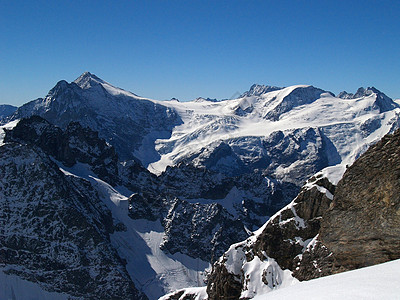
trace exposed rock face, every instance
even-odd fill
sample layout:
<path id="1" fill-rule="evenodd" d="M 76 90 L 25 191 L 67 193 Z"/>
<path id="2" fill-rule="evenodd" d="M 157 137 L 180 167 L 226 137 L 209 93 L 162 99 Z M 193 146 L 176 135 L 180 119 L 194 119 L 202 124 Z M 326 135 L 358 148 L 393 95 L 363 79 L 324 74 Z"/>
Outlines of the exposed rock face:
<path id="1" fill-rule="evenodd" d="M 269 92 L 279 90 L 283 88 L 279 87 L 273 86 L 268 86 L 256 84 L 254 84 L 250 87 L 249 91 L 244 92 L 241 96 L 240 94 L 240 98 L 245 97 L 257 96 L 261 96 L 261 95 Z"/>
<path id="2" fill-rule="evenodd" d="M 252 295 L 252 282 L 258 277 L 262 280 L 267 291 L 282 283 L 283 269 L 295 270 L 298 265 L 297 257 L 305 252 L 309 244 L 318 233 L 323 212 L 329 207 L 335 187 L 328 179 L 321 174 L 317 174 L 308 181 L 294 200 L 269 220 L 256 234 L 245 241 L 232 246 L 214 265 L 208 280 L 207 291 L 209 299 L 234 299 L 245 298 Z M 260 264 L 259 273 L 254 273 L 249 265 Z"/>
<path id="3" fill-rule="evenodd" d="M 161 249 L 165 249 L 172 253 L 180 252 L 184 248 L 186 253 L 193 257 L 199 257 L 206 261 L 211 261 L 222 255 L 225 250 L 232 244 L 248 236 L 241 221 L 233 219 L 222 206 L 216 203 L 210 204 L 201 204 L 197 203 L 191 204 L 181 200 L 175 200 L 173 204 L 169 209 L 167 216 L 164 219 L 165 234 Z"/>
<path id="4" fill-rule="evenodd" d="M 160 248 L 173 254 L 179 252 L 186 254 L 194 258 L 200 258 L 205 261 L 210 261 L 214 260 L 221 255 L 228 249 L 231 244 L 236 242 L 241 239 L 245 239 L 248 235 L 241 221 L 236 219 L 231 215 L 220 205 L 216 203 L 208 204 L 191 203 L 187 201 L 176 198 L 158 196 L 151 194 L 146 193 L 142 194 L 134 194 L 129 199 L 129 205 L 130 217 L 135 219 L 142 218 L 153 220 L 160 219 L 165 230 L 163 241 Z"/>
<path id="5" fill-rule="evenodd" d="M 207 293 L 210 300 L 225 299 L 239 299 L 242 292 L 243 286 L 243 281 L 241 276 L 237 274 L 233 274 L 228 271 L 224 264 L 216 263 L 213 267 L 212 272 L 208 278 L 209 282 L 207 286 Z"/>
<path id="6" fill-rule="evenodd" d="M 110 212 L 98 199 L 95 192 L 87 182 L 66 178 L 55 163 L 42 151 L 29 145 L 10 143 L 0 147 L 0 201 L 2 217 L 0 236 L 0 263 L 5 267 L 4 273 L 17 275 L 24 279 L 38 283 L 46 290 L 66 293 L 73 296 L 86 298 L 145 299 L 143 295 L 137 291 L 126 270 L 124 264 L 111 245 L 108 235 L 113 232 L 113 224 Z"/>
<path id="7" fill-rule="evenodd" d="M 393 135 L 387 135 L 380 142 L 373 146 L 349 168 L 338 185 L 332 205 L 324 216 L 319 239 L 327 248 L 333 252 L 335 260 L 335 265 L 347 270 L 368 266 L 400 258 L 400 147 L 400 131 L 396 131 Z"/>
<path id="8" fill-rule="evenodd" d="M 231 177 L 220 173 L 203 168 L 197 168 L 190 165 L 181 164 L 173 168 L 169 167 L 159 178 L 162 184 L 162 188 L 168 192 L 168 194 L 187 200 L 192 203 L 198 202 L 205 203 L 220 203 L 234 216 L 242 221 L 250 230 L 254 230 L 262 226 L 268 218 L 295 197 L 299 189 L 297 185 L 291 183 L 281 182 L 265 175 L 260 171 Z"/>
<path id="9" fill-rule="evenodd" d="M 17 107 L 10 105 L 0 105 L 0 124 L 1 124 L 7 120 L 7 118 L 11 116 L 17 109 Z"/>
<path id="10" fill-rule="evenodd" d="M 304 87 L 298 87 L 291 93 L 282 100 L 283 101 L 267 114 L 264 118 L 275 121 L 279 120 L 280 116 L 286 112 L 290 111 L 294 107 L 310 103 L 320 98 L 323 93 L 329 93 L 325 91 L 311 86 Z"/>
<path id="11" fill-rule="evenodd" d="M 354 98 L 354 94 L 353 93 L 349 93 L 345 91 L 340 92 L 337 96 L 338 98 L 345 99 L 352 99 Z"/>
<path id="12" fill-rule="evenodd" d="M 57 160 L 61 162 L 67 167 L 71 167 L 78 162 L 88 164 L 92 166 L 94 172 L 102 179 L 114 185 L 117 184 L 118 168 L 118 158 L 114 149 L 103 140 L 99 139 L 97 132 L 95 132 L 88 128 L 84 128 L 78 123 L 74 122 L 70 123 L 64 131 L 38 116 L 32 116 L 31 118 L 21 120 L 14 129 L 7 133 L 4 142 L 12 141 L 22 143 L 26 143 L 37 146 Z"/>
<path id="13" fill-rule="evenodd" d="M 274 131 L 266 137 L 247 137 L 233 138 L 225 142 L 218 141 L 187 158 L 183 163 L 190 164 L 215 172 L 224 174 L 227 177 L 234 177 L 239 175 L 252 173 L 256 170 L 262 170 L 264 174 L 274 177 L 284 182 L 289 182 L 298 186 L 297 194 L 300 188 L 309 177 L 325 167 L 340 162 L 340 157 L 337 156 L 336 161 L 329 161 L 328 156 L 334 156 L 335 154 L 329 146 L 327 140 L 322 131 L 317 128 L 305 127 L 307 128 Z"/>
<path id="14" fill-rule="evenodd" d="M 279 216 L 272 219 L 258 237 L 253 247 L 256 254 L 261 258 L 263 253 L 275 259 L 282 268 L 282 269 L 295 270 L 294 258 L 305 250 L 304 246 L 317 235 L 320 228 L 321 219 L 322 215 L 331 203 L 332 195 L 335 189 L 334 185 L 329 182 L 325 177 L 317 178 L 313 177 L 294 200 L 293 205 L 280 212 Z"/>
<path id="15" fill-rule="evenodd" d="M 93 173 L 101 179 L 112 185 L 124 185 L 135 191 L 140 191 L 144 188 L 151 189 L 156 186 L 156 177 L 145 169 L 135 160 L 127 161 L 121 164 L 114 148 L 103 140 L 99 138 L 98 133 L 87 127 L 82 127 L 78 122 L 72 122 L 63 130 L 39 116 L 33 116 L 27 119 L 23 119 L 11 130 L 6 130 L 5 142 L 14 142 L 31 145 L 39 148 L 52 157 L 63 164 L 66 167 L 71 167 L 78 163 L 87 164 Z"/>

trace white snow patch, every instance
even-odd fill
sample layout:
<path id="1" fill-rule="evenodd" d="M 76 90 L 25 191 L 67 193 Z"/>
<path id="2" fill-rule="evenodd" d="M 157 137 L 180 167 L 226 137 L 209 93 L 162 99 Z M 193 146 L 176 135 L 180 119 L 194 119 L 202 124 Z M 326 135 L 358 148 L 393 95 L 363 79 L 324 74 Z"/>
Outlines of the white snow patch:
<path id="1" fill-rule="evenodd" d="M 47 300 L 65 300 L 69 299 L 70 295 L 62 293 L 50 292 L 44 290 L 39 284 L 21 279 L 19 276 L 13 275 L 8 275 L 3 272 L 4 269 L 0 269 L 0 299 L 7 299 L 14 300 L 19 299 L 34 300 L 38 299 Z"/>
<path id="2" fill-rule="evenodd" d="M 308 281 L 299 282 L 294 285 L 271 292 L 267 294 L 258 294 L 253 300 L 261 300 L 265 299 L 274 300 L 286 299 L 307 300 L 314 299 L 323 300 L 327 300 L 378 299 L 384 300 L 387 299 L 399 299 L 400 275 L 400 260 L 396 260 L 390 262 L 325 277 Z"/>
<path id="3" fill-rule="evenodd" d="M 18 120 L 15 120 L 1 126 L 0 127 L 0 146 L 4 145 L 4 141 L 5 133 L 4 129 L 9 130 L 13 129 L 18 123 L 19 122 L 19 118 Z"/>
<path id="4" fill-rule="evenodd" d="M 166 300 L 171 296 L 177 293 L 182 292 L 184 293 L 176 300 L 180 300 L 187 299 L 184 297 L 188 297 L 191 296 L 195 298 L 191 298 L 189 299 L 198 300 L 204 300 L 208 299 L 208 296 L 206 291 L 206 287 L 195 287 L 193 288 L 187 288 L 170 293 L 159 298 L 159 300 Z"/>
<path id="5" fill-rule="evenodd" d="M 233 139 L 241 137 L 267 137 L 272 133 L 279 130 L 284 131 L 309 128 L 318 128 L 332 142 L 333 148 L 337 153 L 332 156 L 340 159 L 345 164 L 350 165 L 370 144 L 375 142 L 388 132 L 392 125 L 391 121 L 400 110 L 399 108 L 381 114 L 374 105 L 376 100 L 375 94 L 360 99 L 342 99 L 333 97 L 329 94 L 322 94 L 320 98 L 311 103 L 295 107 L 280 116 L 279 120 L 275 121 L 265 119 L 266 115 L 280 104 L 286 96 L 296 89 L 308 86 L 298 85 L 267 93 L 259 97 L 249 97 L 217 102 L 179 102 L 171 101 L 159 103 L 174 109 L 182 119 L 183 124 L 174 128 L 170 138 L 160 138 L 155 141 L 155 149 L 161 156 L 158 160 L 149 164 L 148 168 L 152 173 L 161 174 L 167 166 L 173 165 L 185 158 L 204 149 L 210 148 L 210 144 L 216 141 L 224 141 L 228 143 Z M 381 122 L 381 126 L 374 131 L 365 133 L 361 126 L 364 122 L 378 118 Z M 236 114 L 237 108 L 245 109 L 252 108 L 247 114 Z M 277 172 L 287 173 L 290 169 L 281 168 Z M 296 168 L 295 164 L 288 168 Z"/>
<path id="6" fill-rule="evenodd" d="M 273 290 L 283 288 L 294 284 L 299 281 L 293 277 L 291 271 L 287 270 L 282 270 L 279 266 L 274 259 L 268 257 L 262 262 L 259 257 L 255 256 L 253 260 L 244 264 L 243 268 L 244 276 L 244 286 L 240 297 L 247 298 L 251 298 L 258 294 L 268 293 Z"/>

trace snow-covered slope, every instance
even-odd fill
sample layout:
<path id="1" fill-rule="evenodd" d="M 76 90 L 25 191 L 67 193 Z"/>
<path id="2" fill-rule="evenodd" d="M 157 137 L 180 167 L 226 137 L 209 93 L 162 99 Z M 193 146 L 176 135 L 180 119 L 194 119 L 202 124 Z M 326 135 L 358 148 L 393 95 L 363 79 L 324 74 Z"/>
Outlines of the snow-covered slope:
<path id="1" fill-rule="evenodd" d="M 169 165 L 174 165 L 178 162 L 190 157 L 195 165 L 203 165 L 207 163 L 211 153 L 223 142 L 230 146 L 241 162 L 247 165 L 260 162 L 261 158 L 269 156 L 263 142 L 270 136 L 279 132 L 283 132 L 285 136 L 299 129 L 318 129 L 326 142 L 329 165 L 343 161 L 351 161 L 361 153 L 369 143 L 377 140 L 389 131 L 394 122 L 397 122 L 399 110 L 396 104 L 389 99 L 385 99 L 385 103 L 378 101 L 380 93 L 375 90 L 368 95 L 353 99 L 346 99 L 336 98 L 331 94 L 310 86 L 293 86 L 259 95 L 218 102 L 169 102 L 165 104 L 173 108 L 181 117 L 183 124 L 174 128 L 170 139 L 157 139 L 155 148 L 161 155 L 161 159 L 149 165 L 149 169 L 156 173 L 160 173 Z M 293 169 L 300 168 L 298 161 L 294 162 L 288 161 L 285 166 L 272 170 L 277 177 L 284 178 L 286 174 L 292 173 Z M 211 168 L 224 166 L 232 168 L 232 156 L 224 157 L 211 164 Z M 300 145 L 293 144 L 294 149 L 285 150 L 303 150 Z M 385 109 L 392 104 L 392 110 Z"/>
<path id="2" fill-rule="evenodd" d="M 6 275 L 0 268 L 0 299 L 44 299 L 61 300 L 65 300 L 69 299 L 70 295 L 66 294 L 53 292 L 49 292 L 43 289 L 39 284 L 29 281 L 21 279 L 19 276 L 13 275 Z"/>
<path id="3" fill-rule="evenodd" d="M 398 291 L 400 284 L 400 260 L 391 261 L 391 262 L 333 275 L 304 282 L 300 282 L 288 287 L 278 289 L 270 293 L 262 295 L 258 295 L 252 299 L 257 300 L 270 299 L 275 300 L 286 299 L 307 300 L 314 299 L 329 300 L 378 299 L 386 300 L 397 299 L 399 296 Z"/>

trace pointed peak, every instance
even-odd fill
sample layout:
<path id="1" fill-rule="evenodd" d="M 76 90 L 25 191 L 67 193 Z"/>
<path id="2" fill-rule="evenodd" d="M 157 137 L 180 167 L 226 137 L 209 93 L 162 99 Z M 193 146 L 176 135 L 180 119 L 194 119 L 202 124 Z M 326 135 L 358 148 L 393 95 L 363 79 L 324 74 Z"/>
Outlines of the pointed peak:
<path id="1" fill-rule="evenodd" d="M 345 91 L 343 91 L 339 93 L 337 97 L 343 99 L 353 99 L 354 95 L 353 93 L 349 93 Z"/>
<path id="2" fill-rule="evenodd" d="M 359 88 L 358 88 L 355 94 L 350 93 L 342 92 L 338 95 L 339 98 L 352 99 L 353 99 L 370 96 L 370 95 L 374 94 L 379 95 L 385 95 L 381 91 L 374 87 L 370 87 L 364 88 L 365 87 L 361 87 Z"/>
<path id="3" fill-rule="evenodd" d="M 83 89 L 87 89 L 93 86 L 100 84 L 105 83 L 104 81 L 95 75 L 87 71 L 83 73 L 73 82 Z"/>
<path id="4" fill-rule="evenodd" d="M 272 86 L 268 86 L 256 84 L 254 84 L 250 87 L 249 91 L 244 92 L 240 97 L 260 96 L 263 94 L 274 91 L 282 89 L 281 87 Z"/>
<path id="5" fill-rule="evenodd" d="M 369 96 L 373 94 L 375 92 L 370 88 L 369 87 L 365 89 L 364 87 L 360 87 L 354 95 L 353 98 L 356 99 L 354 98 L 359 98 Z"/>
<path id="6" fill-rule="evenodd" d="M 358 88 L 355 94 L 351 93 L 347 93 L 346 91 L 343 91 L 338 94 L 338 98 L 347 99 L 355 99 L 369 96 L 373 94 L 380 95 L 384 95 L 384 93 L 374 87 L 370 87 L 364 88 L 365 87 L 362 87 Z"/>

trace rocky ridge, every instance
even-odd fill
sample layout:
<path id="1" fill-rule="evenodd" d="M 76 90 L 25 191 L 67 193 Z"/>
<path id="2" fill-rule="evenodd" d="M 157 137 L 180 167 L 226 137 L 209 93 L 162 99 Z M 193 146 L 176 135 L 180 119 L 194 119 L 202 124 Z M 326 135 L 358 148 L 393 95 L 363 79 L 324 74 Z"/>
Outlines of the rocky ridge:
<path id="1" fill-rule="evenodd" d="M 329 207 L 335 187 L 323 174 L 319 173 L 308 181 L 299 194 L 291 203 L 274 215 L 267 223 L 244 242 L 232 245 L 230 249 L 213 265 L 213 269 L 208 279 L 207 291 L 209 299 L 230 298 L 228 299 L 253 298 L 257 293 L 271 291 L 277 286 L 293 280 L 289 270 L 295 270 L 298 264 L 296 258 L 302 255 L 318 233 L 323 212 Z M 260 290 L 254 282 L 258 277 L 263 283 Z M 261 267 L 252 268 L 254 264 Z M 268 281 L 267 275 L 271 277 Z"/>
<path id="2" fill-rule="evenodd" d="M 6 119 L 12 115 L 17 109 L 17 107 L 10 105 L 6 105 L 2 104 L 4 105 L 0 105 L 0 124 L 1 124 L 6 121 Z"/>

